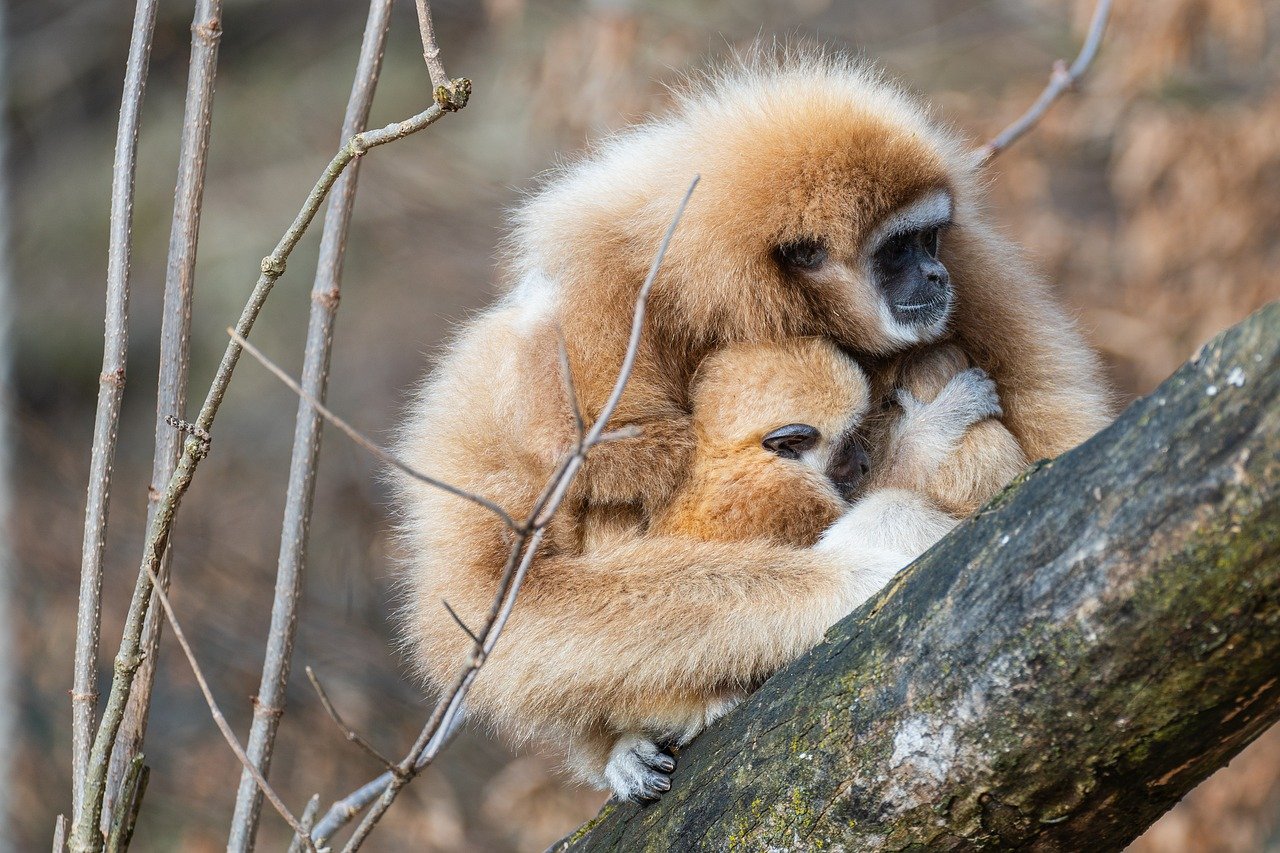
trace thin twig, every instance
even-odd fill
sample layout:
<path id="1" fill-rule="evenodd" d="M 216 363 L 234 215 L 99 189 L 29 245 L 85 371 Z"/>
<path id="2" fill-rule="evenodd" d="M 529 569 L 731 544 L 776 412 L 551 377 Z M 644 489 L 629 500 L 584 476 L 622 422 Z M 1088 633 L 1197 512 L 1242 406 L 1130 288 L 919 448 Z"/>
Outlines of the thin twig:
<path id="1" fill-rule="evenodd" d="M 1108 21 L 1113 0 L 1099 0 L 1093 14 L 1086 39 L 1077 57 L 1069 67 L 1061 59 L 1055 63 L 1049 83 L 1029 109 L 988 143 L 977 150 L 974 155 L 978 166 L 985 166 L 997 155 L 1030 130 L 1041 120 L 1053 103 L 1067 91 L 1075 87 L 1094 59 L 1099 49 Z"/>
<path id="2" fill-rule="evenodd" d="M 355 744 L 361 748 L 375 760 L 389 770 L 394 770 L 395 764 L 380 752 L 346 723 L 339 713 L 327 694 L 311 667 L 307 665 L 305 672 L 322 705 L 327 713 L 348 741 Z"/>
<path id="3" fill-rule="evenodd" d="M 449 87 L 451 82 L 440 59 L 440 49 L 436 41 L 431 11 L 427 0 L 416 0 L 416 6 L 419 24 L 419 30 L 423 48 L 424 59 L 434 88 Z"/>
<path id="4" fill-rule="evenodd" d="M 61 853 L 65 850 L 68 825 L 68 821 L 65 815 L 59 814 L 56 819 L 55 824 L 55 831 L 52 846 L 52 853 Z"/>
<path id="5" fill-rule="evenodd" d="M 100 376 L 85 514 L 72 697 L 72 822 L 78 820 L 82 810 L 97 695 L 97 662 L 100 636 L 102 573 L 111 479 L 126 372 L 131 255 L 131 234 L 140 115 L 144 95 L 158 0 L 137 0 L 126 68 L 113 165 L 107 275 L 103 363 Z"/>
<path id="6" fill-rule="evenodd" d="M 407 465 L 353 427 L 304 389 L 291 376 L 234 329 L 228 327 L 227 332 L 234 342 L 288 387 L 324 418 L 345 434 L 354 442 L 379 459 L 415 479 L 453 495 L 477 504 L 494 514 L 512 530 L 519 530 L 519 524 L 501 506 L 482 496 L 462 489 L 429 476 Z"/>
<path id="7" fill-rule="evenodd" d="M 558 328 L 557 332 L 558 342 L 558 352 L 562 381 L 574 423 L 576 443 L 582 443 L 585 437 L 585 424 L 575 387 L 572 378 L 572 373 L 567 346 L 562 330 Z"/>
<path id="8" fill-rule="evenodd" d="M 311 797 L 301 817 L 300 822 L 304 830 L 309 833 L 319 812 L 320 802 L 320 797 L 318 793 Z M 288 853 L 302 853 L 309 841 L 308 835 L 295 834 L 288 848 Z"/>
<path id="9" fill-rule="evenodd" d="M 252 763 L 264 776 L 269 774 L 278 726 L 284 709 L 295 638 L 323 423 L 313 408 L 300 399 L 296 417 L 270 627 L 247 749 Z M 302 384 L 317 400 L 325 398 L 347 235 L 354 205 L 359 164 L 357 160 L 335 182 L 326 210 L 312 296 L 302 375 Z M 371 0 L 340 138 L 346 140 L 365 129 L 380 73 L 390 19 L 392 0 Z M 248 771 L 241 775 L 227 850 L 245 853 L 253 848 L 261 807 L 261 794 Z"/>
<path id="10" fill-rule="evenodd" d="M 194 276 L 221 30 L 221 0 L 197 0 L 191 28 L 191 50 L 180 146 L 179 169 L 173 207 L 163 301 L 152 479 L 153 486 L 167 482 L 176 468 L 183 438 L 165 421 L 168 416 L 183 416 L 187 401 L 190 336 Z M 110 828 L 123 780 L 132 759 L 140 752 L 146 731 L 162 624 L 157 614 L 151 613 L 144 621 L 141 642 L 142 662 L 134 676 L 134 685 L 111 756 L 103 798 L 101 823 L 104 831 Z M 157 572 L 166 586 L 169 578 L 169 557 L 166 551 Z M 150 489 L 148 523 L 156 515 L 159 492 Z M 121 802 L 118 807 L 127 812 L 132 805 Z"/>
<path id="11" fill-rule="evenodd" d="M 374 803 L 344 848 L 344 853 L 356 853 L 401 790 L 438 755 L 461 712 L 467 692 L 496 645 L 514 607 L 524 579 L 535 558 L 546 529 L 591 449 L 615 434 L 604 431 L 630 377 L 641 342 L 647 300 L 672 237 L 699 179 L 695 177 L 681 200 L 636 299 L 631 334 L 614 390 L 593 426 L 560 463 L 523 525 L 519 525 L 487 619 L 454 682 L 442 695 L 427 722 L 394 773 L 386 773 L 334 804 L 313 831 L 312 839 L 322 846 L 361 810 Z"/>
<path id="12" fill-rule="evenodd" d="M 444 608 L 463 632 L 475 643 L 481 642 L 478 637 L 445 599 L 441 599 L 441 603 Z"/>
<path id="13" fill-rule="evenodd" d="M 303 835 L 307 833 L 279 796 L 252 764 L 223 715 L 213 695 L 208 683 L 171 605 L 168 596 L 158 578 L 153 573 L 151 578 L 155 595 L 192 671 L 214 721 L 220 732 L 245 769 L 252 775 L 262 792 L 281 816 L 297 834 Z M 308 839 L 307 848 L 315 851 L 315 846 Z"/>
<path id="14" fill-rule="evenodd" d="M 151 579 L 159 567 L 179 505 L 208 449 L 208 443 L 188 435 L 178 467 L 166 485 L 146 537 L 146 545 L 116 658 L 111 688 L 91 749 L 85 800 L 93 825 L 99 821 L 108 757 L 132 689 L 133 676 L 140 664 L 141 629 L 150 605 Z M 308 228 L 337 178 L 352 160 L 374 147 L 400 140 L 426 128 L 449 111 L 438 102 L 411 118 L 353 136 L 332 159 L 317 181 L 294 220 L 271 253 L 261 261 L 261 273 L 234 328 L 242 340 L 249 334 L 270 292 L 284 272 L 287 259 Z M 225 350 L 194 425 L 209 434 L 241 354 L 241 345 L 233 339 Z M 86 832 L 86 844 L 81 850 L 94 850 L 93 834 Z M 469 82 L 459 90 L 469 92 Z"/>

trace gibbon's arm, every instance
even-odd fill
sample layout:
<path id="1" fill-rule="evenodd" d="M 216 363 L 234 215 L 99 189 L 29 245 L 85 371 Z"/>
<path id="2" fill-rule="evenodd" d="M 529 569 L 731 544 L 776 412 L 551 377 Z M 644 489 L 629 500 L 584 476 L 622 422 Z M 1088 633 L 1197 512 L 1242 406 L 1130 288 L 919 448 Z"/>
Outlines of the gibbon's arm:
<path id="1" fill-rule="evenodd" d="M 579 731 L 604 726 L 616 732 L 644 728 L 670 705 L 673 720 L 726 691 L 750 687 L 818 642 L 828 627 L 872 594 L 910 560 L 904 555 L 851 542 L 837 551 L 807 551 L 757 543 L 711 543 L 667 537 L 633 537 L 579 556 L 550 556 L 535 560 L 504 634 L 468 697 L 471 708 L 494 716 L 501 727 L 535 736 L 541 729 Z M 418 589 L 407 611 L 426 669 L 444 675 L 451 673 L 469 643 L 442 608 L 434 590 Z M 449 602 L 465 620 L 479 620 L 489 605 L 490 589 L 450 589 Z"/>

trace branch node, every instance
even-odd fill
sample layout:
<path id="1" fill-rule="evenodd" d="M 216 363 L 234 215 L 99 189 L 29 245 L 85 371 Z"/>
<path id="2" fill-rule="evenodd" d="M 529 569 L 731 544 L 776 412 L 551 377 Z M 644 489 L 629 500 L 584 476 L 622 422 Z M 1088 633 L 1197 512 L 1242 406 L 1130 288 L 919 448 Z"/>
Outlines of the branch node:
<path id="1" fill-rule="evenodd" d="M 261 715 L 278 719 L 282 717 L 285 709 L 279 706 L 272 706 L 265 703 L 261 702 L 257 696 L 252 696 L 251 700 L 255 715 Z"/>
<path id="2" fill-rule="evenodd" d="M 100 374 L 100 382 L 101 384 L 117 388 L 123 388 L 125 384 L 125 367 L 119 367 L 112 371 L 104 372 Z"/>
<path id="3" fill-rule="evenodd" d="M 271 277 L 273 279 L 277 279 L 284 274 L 286 267 L 286 260 L 272 255 L 263 258 L 260 265 L 260 269 L 263 275 Z"/>
<path id="4" fill-rule="evenodd" d="M 455 112 L 464 108 L 468 103 L 472 90 L 472 82 L 467 78 L 455 78 L 447 85 L 440 85 L 435 87 L 433 95 L 434 102 L 443 110 L 447 112 Z"/>
<path id="5" fill-rule="evenodd" d="M 191 29 L 193 37 L 210 45 L 217 42 L 220 38 L 222 34 L 222 28 L 219 18 L 215 17 L 202 24 L 192 24 Z"/>
<path id="6" fill-rule="evenodd" d="M 172 415 L 166 415 L 164 419 L 165 423 L 182 433 L 188 435 L 200 444 L 199 451 L 202 457 L 208 453 L 211 443 L 211 436 L 207 430 L 201 428 L 198 424 L 184 420 Z"/>

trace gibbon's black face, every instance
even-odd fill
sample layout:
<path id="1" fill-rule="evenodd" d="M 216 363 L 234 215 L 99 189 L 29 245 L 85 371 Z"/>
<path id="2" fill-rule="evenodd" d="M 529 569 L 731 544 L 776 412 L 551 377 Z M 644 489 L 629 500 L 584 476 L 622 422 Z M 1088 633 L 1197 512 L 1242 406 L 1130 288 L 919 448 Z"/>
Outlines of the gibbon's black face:
<path id="1" fill-rule="evenodd" d="M 825 464 L 825 473 L 845 501 L 853 501 L 870 469 L 869 453 L 856 436 L 850 435 L 843 438 L 829 451 L 830 457 Z M 820 463 L 816 457 L 820 449 L 822 436 L 819 430 L 807 424 L 789 424 L 771 431 L 762 438 L 762 447 L 781 458 L 799 461 L 815 466 Z"/>
<path id="2" fill-rule="evenodd" d="M 941 190 L 926 195 L 891 215 L 875 229 L 864 245 L 865 264 L 891 320 L 903 332 L 914 330 L 929 338 L 940 331 L 952 309 L 953 291 L 948 271 L 938 256 L 944 233 L 951 220 L 952 202 L 950 195 Z"/>
<path id="3" fill-rule="evenodd" d="M 895 321 L 906 326 L 927 326 L 935 323 L 948 312 L 951 298 L 950 277 L 946 267 L 937 259 L 941 226 L 935 225 L 922 229 L 913 229 L 890 237 L 877 249 L 871 260 L 876 282 Z"/>

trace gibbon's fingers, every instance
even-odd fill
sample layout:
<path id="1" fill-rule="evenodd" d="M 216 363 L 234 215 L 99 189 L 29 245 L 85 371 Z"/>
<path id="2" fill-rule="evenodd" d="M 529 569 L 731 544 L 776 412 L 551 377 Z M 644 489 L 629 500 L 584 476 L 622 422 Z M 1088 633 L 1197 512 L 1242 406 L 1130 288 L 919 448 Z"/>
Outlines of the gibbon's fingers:
<path id="1" fill-rule="evenodd" d="M 677 765 L 674 758 L 661 750 L 652 741 L 641 735 L 625 735 L 618 740 L 611 752 L 604 770 L 604 777 L 616 797 L 621 801 L 654 800 L 671 789 L 671 775 Z"/>

